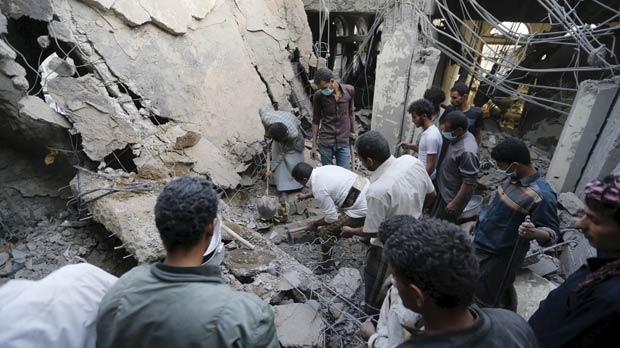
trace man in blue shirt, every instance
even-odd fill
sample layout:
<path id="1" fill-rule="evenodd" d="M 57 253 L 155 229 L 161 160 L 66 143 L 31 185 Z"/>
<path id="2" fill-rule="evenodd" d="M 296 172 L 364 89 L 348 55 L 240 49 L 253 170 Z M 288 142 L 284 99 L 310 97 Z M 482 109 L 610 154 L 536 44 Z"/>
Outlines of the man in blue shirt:
<path id="1" fill-rule="evenodd" d="M 551 186 L 532 165 L 528 148 L 520 139 L 510 138 L 497 145 L 490 155 L 497 162 L 497 166 L 505 177 L 501 182 L 491 203 L 483 209 L 476 224 L 474 242 L 480 263 L 481 276 L 476 292 L 476 300 L 481 306 L 502 307 L 515 311 L 517 306 L 516 292 L 513 286 L 517 271 L 521 265 L 529 248 L 530 240 L 535 239 L 543 246 L 556 242 L 559 231 L 559 223 L 557 213 L 557 196 Z"/>
<path id="2" fill-rule="evenodd" d="M 597 257 L 589 258 L 586 264 L 574 273 L 560 286 L 551 292 L 531 318 L 529 322 L 537 337 L 541 347 L 618 347 L 618 328 L 620 328 L 620 175 L 615 174 L 601 181 L 597 180 L 587 185 L 585 190 L 586 204 L 583 216 L 575 226 L 583 232 L 591 245 L 597 249 Z"/>

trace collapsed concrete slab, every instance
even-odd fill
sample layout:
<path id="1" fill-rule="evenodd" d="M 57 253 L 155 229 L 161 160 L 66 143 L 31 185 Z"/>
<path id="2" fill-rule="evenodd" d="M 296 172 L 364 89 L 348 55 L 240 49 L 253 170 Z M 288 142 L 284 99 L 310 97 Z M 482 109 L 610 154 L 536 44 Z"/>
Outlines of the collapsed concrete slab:
<path id="1" fill-rule="evenodd" d="M 528 270 L 523 270 L 518 273 L 514 284 L 518 298 L 518 302 L 517 313 L 527 320 L 532 316 L 534 312 L 538 309 L 540 301 L 544 300 L 547 297 L 548 293 L 557 287 L 557 285 L 534 273 Z"/>
<path id="2" fill-rule="evenodd" d="M 277 329 L 277 334 L 281 347 L 298 348 L 304 348 L 319 347 L 323 338 L 323 331 L 325 326 L 321 319 L 319 311 L 319 304 L 313 300 L 308 302 L 274 306 L 274 319 Z"/>

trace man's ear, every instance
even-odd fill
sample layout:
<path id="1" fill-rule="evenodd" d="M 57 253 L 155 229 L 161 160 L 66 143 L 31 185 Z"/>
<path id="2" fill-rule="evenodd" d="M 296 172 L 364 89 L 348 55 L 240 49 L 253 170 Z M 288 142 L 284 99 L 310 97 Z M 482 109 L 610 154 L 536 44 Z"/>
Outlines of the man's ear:
<path id="1" fill-rule="evenodd" d="M 216 217 L 213 221 L 206 226 L 205 231 L 205 235 L 206 239 L 210 239 L 213 235 L 215 223 L 216 221 L 214 220 L 218 218 Z"/>
<path id="2" fill-rule="evenodd" d="M 419 308 L 423 307 L 426 301 L 426 295 L 422 292 L 423 291 L 414 284 L 409 284 L 410 290 L 411 290 L 416 302 L 416 306 Z"/>

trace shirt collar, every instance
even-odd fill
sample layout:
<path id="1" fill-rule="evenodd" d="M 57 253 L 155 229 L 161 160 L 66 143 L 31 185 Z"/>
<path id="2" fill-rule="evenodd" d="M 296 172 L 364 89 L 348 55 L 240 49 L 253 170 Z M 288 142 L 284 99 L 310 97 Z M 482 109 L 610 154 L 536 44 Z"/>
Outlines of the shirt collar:
<path id="1" fill-rule="evenodd" d="M 620 259 L 620 258 L 616 257 L 593 257 L 587 259 L 588 267 L 591 272 L 595 272 L 602 267 L 609 263 L 617 260 Z"/>
<path id="2" fill-rule="evenodd" d="M 392 155 L 384 162 L 371 174 L 369 178 L 370 182 L 374 182 L 380 178 L 389 168 L 396 160 L 396 158 Z"/>
<path id="3" fill-rule="evenodd" d="M 195 267 L 176 267 L 165 265 L 162 263 L 156 263 L 151 266 L 151 271 L 153 275 L 159 279 L 170 282 L 204 282 L 223 283 L 220 268 L 219 266 L 207 265 L 203 265 Z"/>
<path id="4" fill-rule="evenodd" d="M 517 179 L 511 182 L 515 183 L 519 183 L 524 187 L 528 186 L 532 183 L 539 179 L 541 175 L 540 174 L 537 170 L 535 173 L 529 176 Z"/>

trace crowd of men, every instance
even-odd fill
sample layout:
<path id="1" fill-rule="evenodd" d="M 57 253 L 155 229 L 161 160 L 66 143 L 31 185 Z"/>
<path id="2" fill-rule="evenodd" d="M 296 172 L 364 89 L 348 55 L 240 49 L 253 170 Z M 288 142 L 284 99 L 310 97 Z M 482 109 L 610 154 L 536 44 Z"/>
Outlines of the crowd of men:
<path id="1" fill-rule="evenodd" d="M 335 80 L 328 69 L 319 69 L 315 76 L 314 114 L 312 128 L 312 156 L 319 154 L 322 166 L 315 167 L 303 161 L 303 130 L 292 114 L 265 109 L 259 110 L 267 138 L 273 139 L 269 174 L 280 192 L 297 191 L 297 200 L 315 198 L 325 215 L 308 223 L 307 229 L 316 230 L 321 242 L 322 261 L 317 273 L 334 270 L 333 244 L 340 238 L 359 236 L 359 241 L 369 243 L 364 269 L 364 309 L 377 320 L 363 323 L 360 333 L 368 338 L 368 347 L 613 347 L 615 329 L 620 327 L 620 174 L 589 183 L 584 192 L 586 209 L 576 226 L 599 253 L 550 293 L 528 322 L 516 313 L 516 295 L 513 282 L 533 239 L 543 246 L 555 244 L 560 237 L 556 192 L 532 164 L 527 144 L 513 137 L 500 143 L 490 152 L 498 171 L 504 176 L 489 204 L 482 209 L 471 236 L 456 225 L 473 194 L 479 168 L 478 150 L 482 113 L 467 104 L 469 91 L 459 82 L 451 89 L 451 106 L 442 111 L 443 92 L 435 86 L 408 107 L 413 123 L 423 131 L 419 142 L 399 145 L 418 154 L 392 156 L 387 139 L 378 131 L 369 131 L 359 136 L 354 144 L 359 161 L 371 173 L 368 178 L 351 171 L 350 131 L 354 130 L 354 88 Z M 167 254 L 162 262 L 137 267 L 117 279 L 91 266 L 68 266 L 37 282 L 12 280 L 0 287 L 0 346 L 11 347 L 279 347 L 271 306 L 252 294 L 236 291 L 225 285 L 220 272 L 216 246 L 221 245 L 217 195 L 212 184 L 202 177 L 179 177 L 166 184 L 155 205 L 155 222 Z"/>

